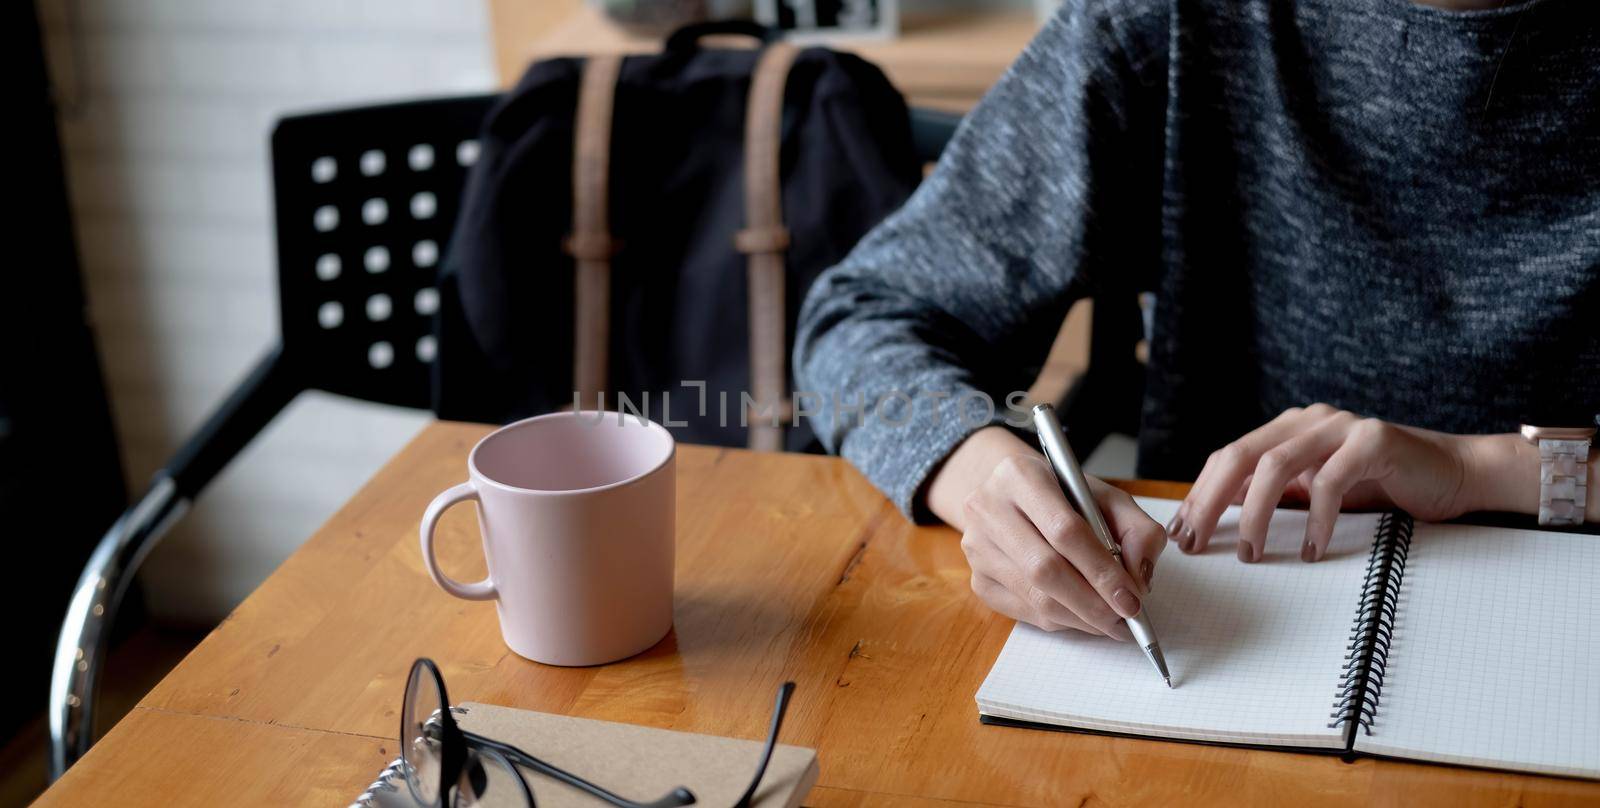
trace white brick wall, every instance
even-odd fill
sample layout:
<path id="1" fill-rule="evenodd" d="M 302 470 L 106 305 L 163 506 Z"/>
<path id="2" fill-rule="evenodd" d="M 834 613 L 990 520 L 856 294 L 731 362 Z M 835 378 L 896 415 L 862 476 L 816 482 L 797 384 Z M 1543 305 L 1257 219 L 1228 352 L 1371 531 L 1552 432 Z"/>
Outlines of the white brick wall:
<path id="1" fill-rule="evenodd" d="M 83 268 L 131 488 L 139 490 L 276 338 L 276 281 L 268 145 L 271 122 L 288 112 L 426 95 L 482 91 L 494 85 L 486 8 L 475 0 L 37 0 L 62 107 L 61 127 Z M 219 619 L 335 510 L 426 421 L 427 415 L 311 394 L 302 397 L 230 466 L 146 564 L 143 579 L 156 614 L 185 622 Z"/>

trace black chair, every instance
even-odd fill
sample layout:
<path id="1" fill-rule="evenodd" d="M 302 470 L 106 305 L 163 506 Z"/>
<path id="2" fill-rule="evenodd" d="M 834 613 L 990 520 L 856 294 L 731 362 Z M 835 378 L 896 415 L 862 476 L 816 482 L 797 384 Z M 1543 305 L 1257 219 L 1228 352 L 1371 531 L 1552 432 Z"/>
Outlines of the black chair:
<path id="1" fill-rule="evenodd" d="M 404 407 L 429 408 L 431 399 L 432 321 L 439 302 L 434 278 L 459 206 L 464 178 L 476 155 L 475 133 L 498 96 L 484 95 L 360 108 L 285 118 L 271 137 L 278 256 L 281 339 L 154 479 L 147 491 L 100 539 L 74 590 L 53 663 L 49 713 L 52 780 L 60 775 L 93 744 L 94 696 L 116 610 L 141 561 L 214 476 L 299 393 L 313 389 Z M 958 115 L 913 109 L 914 143 L 924 161 L 935 161 L 960 121 Z"/>
<path id="2" fill-rule="evenodd" d="M 51 775 L 56 778 L 92 744 L 95 691 L 115 611 L 143 558 L 213 477 L 301 391 L 316 389 L 399 406 L 425 408 L 430 404 L 431 319 L 438 304 L 434 273 L 450 231 L 467 169 L 476 155 L 475 133 L 496 97 L 487 95 L 372 107 L 285 118 L 271 136 L 276 209 L 281 340 L 155 477 L 146 493 L 102 537 L 75 588 L 56 651 L 50 692 Z"/>

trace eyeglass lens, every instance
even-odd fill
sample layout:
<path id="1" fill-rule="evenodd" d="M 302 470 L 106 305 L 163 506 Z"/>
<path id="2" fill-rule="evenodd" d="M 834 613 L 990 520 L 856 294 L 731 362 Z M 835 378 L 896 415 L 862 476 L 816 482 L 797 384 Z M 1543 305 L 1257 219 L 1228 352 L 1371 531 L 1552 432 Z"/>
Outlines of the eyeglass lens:
<path id="1" fill-rule="evenodd" d="M 423 664 L 413 665 L 407 688 L 402 713 L 402 721 L 399 742 L 404 763 L 405 779 L 413 797 L 422 805 L 433 806 L 439 804 L 442 775 L 442 734 L 437 715 L 443 706 L 437 680 Z"/>
<path id="2" fill-rule="evenodd" d="M 455 792 L 454 807 L 459 808 L 530 808 L 533 804 L 525 782 L 508 759 L 493 750 L 477 750 L 464 768 Z"/>

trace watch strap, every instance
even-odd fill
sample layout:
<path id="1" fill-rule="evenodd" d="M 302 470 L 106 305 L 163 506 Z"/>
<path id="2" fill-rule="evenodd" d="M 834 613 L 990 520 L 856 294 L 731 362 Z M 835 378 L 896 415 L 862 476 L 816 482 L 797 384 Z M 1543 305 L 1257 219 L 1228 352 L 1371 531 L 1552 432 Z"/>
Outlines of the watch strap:
<path id="1" fill-rule="evenodd" d="M 1541 464 L 1540 473 L 1540 496 L 1538 520 L 1540 525 L 1563 526 L 1582 524 L 1585 519 L 1587 503 L 1587 465 L 1591 444 L 1591 440 L 1574 440 L 1540 439 L 1538 443 Z"/>

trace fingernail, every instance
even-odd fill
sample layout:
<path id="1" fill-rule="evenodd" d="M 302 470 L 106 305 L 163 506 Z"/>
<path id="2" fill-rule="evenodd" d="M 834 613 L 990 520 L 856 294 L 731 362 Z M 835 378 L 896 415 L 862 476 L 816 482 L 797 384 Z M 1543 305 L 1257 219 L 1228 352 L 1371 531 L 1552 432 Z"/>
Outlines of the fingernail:
<path id="1" fill-rule="evenodd" d="M 1149 559 L 1144 559 L 1140 565 L 1140 573 L 1144 584 L 1145 594 L 1149 595 L 1153 573 L 1153 562 Z"/>
<path id="2" fill-rule="evenodd" d="M 1184 553 L 1192 554 L 1198 551 L 1198 547 L 1197 534 L 1192 526 L 1185 525 L 1183 528 L 1183 533 L 1180 543 L 1180 548 Z"/>
<path id="3" fill-rule="evenodd" d="M 1320 554 L 1314 542 L 1309 540 L 1303 545 L 1301 555 L 1302 561 L 1310 563 L 1320 560 Z"/>
<path id="4" fill-rule="evenodd" d="M 1171 519 L 1166 527 L 1166 531 L 1170 539 L 1177 539 L 1183 531 L 1185 524 L 1181 510 Z"/>
<path id="5" fill-rule="evenodd" d="M 1125 618 L 1137 616 L 1141 609 L 1140 601 L 1133 593 L 1126 589 L 1117 589 L 1112 598 L 1112 604 L 1119 613 Z"/>
<path id="6" fill-rule="evenodd" d="M 1254 554 L 1254 549 L 1249 543 L 1241 541 L 1238 545 L 1237 555 L 1239 560 L 1246 563 L 1254 563 L 1257 559 Z"/>

